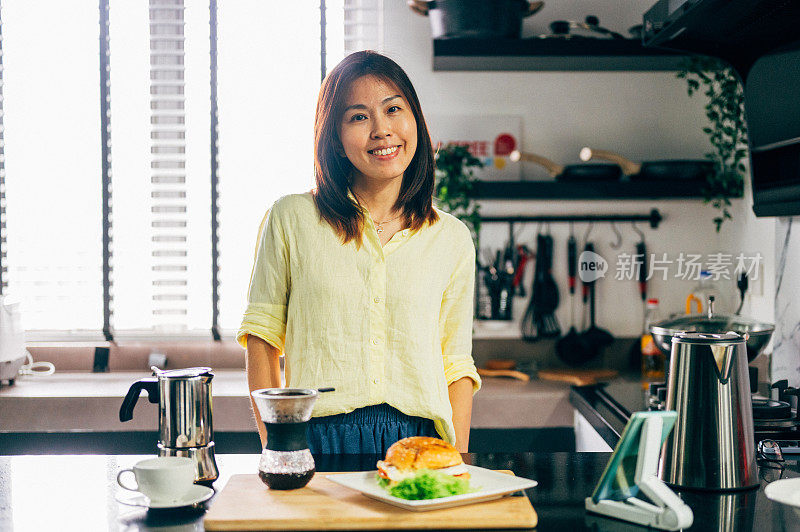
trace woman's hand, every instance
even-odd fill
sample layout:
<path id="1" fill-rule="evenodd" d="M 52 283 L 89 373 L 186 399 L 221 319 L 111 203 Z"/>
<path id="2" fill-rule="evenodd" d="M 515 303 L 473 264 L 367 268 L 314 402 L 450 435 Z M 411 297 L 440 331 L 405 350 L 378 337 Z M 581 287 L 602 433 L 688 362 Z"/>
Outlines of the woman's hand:
<path id="1" fill-rule="evenodd" d="M 280 366 L 280 358 L 281 352 L 276 348 L 259 337 L 247 335 L 246 366 L 248 385 L 250 391 L 265 388 L 282 388 Z M 251 402 L 257 427 L 261 441 L 262 447 L 266 445 L 267 436 L 265 427 L 255 404 L 251 396 Z"/>
<path id="2" fill-rule="evenodd" d="M 461 453 L 468 453 L 468 448 L 471 417 L 473 390 L 473 380 L 469 377 L 462 377 L 449 385 L 448 388 L 449 397 L 453 414 L 453 421 L 456 437 L 455 448 Z"/>

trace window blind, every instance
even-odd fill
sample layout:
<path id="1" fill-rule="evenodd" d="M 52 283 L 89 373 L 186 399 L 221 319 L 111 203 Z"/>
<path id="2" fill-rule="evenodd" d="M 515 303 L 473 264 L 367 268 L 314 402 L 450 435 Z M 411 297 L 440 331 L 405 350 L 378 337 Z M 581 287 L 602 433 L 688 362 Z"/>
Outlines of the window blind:
<path id="1" fill-rule="evenodd" d="M 367 49 L 382 51 L 384 46 L 383 25 L 383 0 L 344 0 L 344 18 L 343 23 L 344 55 L 357 51 Z"/>
<path id="2" fill-rule="evenodd" d="M 186 144 L 185 78 L 184 49 L 185 45 L 183 0 L 150 0 L 149 26 L 150 38 L 150 90 L 151 156 L 150 171 L 151 281 L 152 318 L 155 326 L 170 325 L 183 328 L 186 324 L 188 293 L 187 235 Z"/>
<path id="3" fill-rule="evenodd" d="M 176 0 L 150 0 L 146 3 L 110 0 L 111 99 L 114 181 L 113 305 L 115 337 L 161 334 L 208 336 L 211 326 L 210 170 L 210 57 L 209 4 Z"/>

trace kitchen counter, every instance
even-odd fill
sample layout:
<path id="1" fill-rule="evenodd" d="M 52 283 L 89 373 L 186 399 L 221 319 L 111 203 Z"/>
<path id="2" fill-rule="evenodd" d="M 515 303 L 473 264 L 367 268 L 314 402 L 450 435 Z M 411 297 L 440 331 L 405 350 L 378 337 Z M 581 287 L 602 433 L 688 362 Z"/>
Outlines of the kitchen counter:
<path id="1" fill-rule="evenodd" d="M 25 377 L 18 379 L 16 385 L 0 387 L 0 428 L 5 431 L 80 431 L 92 430 L 115 431 L 152 430 L 157 426 L 157 408 L 147 402 L 146 398 L 138 402 L 132 420 L 124 423 L 118 420 L 119 408 L 128 389 L 134 381 L 150 375 L 144 372 L 89 373 L 72 372 L 38 377 Z M 571 408 L 568 401 L 569 385 L 558 382 L 534 380 L 527 383 L 505 378 L 484 378 L 482 390 L 474 397 L 473 416 L 473 427 L 481 428 L 542 427 L 562 427 L 571 425 Z M 216 370 L 213 382 L 214 415 L 215 431 L 252 431 L 252 422 L 246 377 L 244 370 Z"/>
<path id="2" fill-rule="evenodd" d="M 63 453 L 91 453 L 140 454 L 149 451 L 155 444 L 159 410 L 144 397 L 137 402 L 132 421 L 119 422 L 118 413 L 123 398 L 134 381 L 150 375 L 146 372 L 117 371 L 112 373 L 58 372 L 50 376 L 21 377 L 13 386 L 0 386 L 0 449 L 6 448 L 6 454 Z M 497 429 L 519 433 L 502 435 L 508 445 L 504 451 L 551 450 L 573 450 L 572 422 L 573 410 L 569 403 L 570 388 L 567 383 L 536 380 L 524 382 L 503 378 L 484 378 L 482 390 L 474 397 L 472 420 L 474 444 L 485 449 L 497 435 Z M 259 448 L 252 417 L 245 371 L 233 369 L 216 370 L 212 386 L 215 440 L 221 453 L 257 452 Z"/>
<path id="3" fill-rule="evenodd" d="M 116 486 L 116 473 L 145 457 L 130 455 L 48 456 L 0 456 L 0 530 L 124 530 L 130 532 L 140 530 L 196 531 L 202 529 L 204 508 L 149 512 L 142 508 L 124 505 L 115 500 L 115 494 L 123 491 Z M 520 476 L 537 480 L 540 485 L 526 492 L 539 516 L 538 531 L 641 531 L 646 529 L 607 518 L 588 514 L 583 510 L 584 498 L 590 495 L 609 458 L 608 453 L 518 453 L 512 454 L 480 453 L 464 455 L 466 461 L 482 467 L 510 469 Z M 736 494 L 680 493 L 695 513 L 693 530 L 750 531 L 768 532 L 794 529 L 786 527 L 797 522 L 789 509 L 768 500 L 763 494 L 763 481 L 760 489 Z M 233 474 L 256 473 L 258 454 L 217 455 L 220 477 L 213 486 L 219 491 Z M 317 471 L 348 471 L 373 469 L 378 457 L 373 455 L 316 456 Z M 800 477 L 800 464 L 791 462 L 783 477 Z M 768 480 L 773 471 L 764 471 L 764 478 Z M 205 504 L 213 504 L 213 498 Z"/>

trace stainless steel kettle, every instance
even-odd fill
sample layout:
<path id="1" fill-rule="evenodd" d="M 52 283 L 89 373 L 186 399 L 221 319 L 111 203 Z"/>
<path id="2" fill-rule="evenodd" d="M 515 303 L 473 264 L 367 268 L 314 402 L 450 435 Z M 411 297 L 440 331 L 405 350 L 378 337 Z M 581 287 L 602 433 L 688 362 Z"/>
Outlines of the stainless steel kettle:
<path id="1" fill-rule="evenodd" d="M 159 435 L 158 450 L 160 456 L 184 456 L 193 459 L 196 465 L 195 482 L 209 484 L 218 478 L 218 471 L 215 463 L 212 420 L 211 381 L 214 375 L 209 367 L 197 367 L 164 371 L 153 368 L 155 376 L 142 379 L 132 384 L 121 406 L 119 416 L 122 422 L 132 419 L 134 408 L 142 390 L 147 391 L 149 402 L 159 404 Z"/>
<path id="2" fill-rule="evenodd" d="M 662 479 L 673 486 L 687 488 L 724 491 L 757 487 L 759 483 L 757 471 L 747 357 L 745 343 L 748 336 L 730 332 L 720 334 L 688 332 L 676 334 L 672 340 L 665 409 L 677 411 L 678 417 L 674 430 L 666 442 L 661 458 L 659 470 Z"/>

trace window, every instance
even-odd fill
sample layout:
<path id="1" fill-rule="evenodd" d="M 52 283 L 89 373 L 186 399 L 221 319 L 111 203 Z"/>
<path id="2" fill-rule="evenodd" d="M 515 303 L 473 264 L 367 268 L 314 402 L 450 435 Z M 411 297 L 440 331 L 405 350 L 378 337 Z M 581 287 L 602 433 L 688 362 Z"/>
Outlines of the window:
<path id="1" fill-rule="evenodd" d="M 219 89 L 220 297 L 220 328 L 229 330 L 239 328 L 252 266 L 259 222 L 275 200 L 289 193 L 309 190 L 314 186 L 313 169 L 313 123 L 320 78 L 320 9 L 314 2 L 283 2 L 282 17 L 275 17 L 275 4 L 259 0 L 241 0 L 225 3 L 219 14 L 218 30 L 219 54 Z"/>
<path id="2" fill-rule="evenodd" d="M 98 47 L 99 31 L 97 3 L 45 0 L 32 4 L 23 0 L 1 2 L 4 118 L 3 130 L 6 195 L 8 292 L 23 298 L 23 326 L 31 329 L 100 330 L 103 320 L 101 221 L 101 137 L 100 132 Z"/>
<path id="3" fill-rule="evenodd" d="M 107 39 L 102 38 L 97 4 L 87 2 L 0 0 L 3 111 L 0 139 L 4 153 L 0 163 L 0 192 L 5 178 L 6 204 L 0 199 L 0 216 L 6 223 L 2 244 L 3 285 L 23 300 L 23 323 L 36 339 L 99 336 L 104 320 L 103 260 L 103 170 L 110 172 L 110 285 L 107 295 L 111 313 L 110 322 L 116 337 L 162 334 L 208 335 L 218 308 L 218 326 L 230 334 L 238 327 L 244 307 L 259 222 L 270 205 L 282 195 L 313 188 L 313 120 L 322 64 L 329 70 L 348 52 L 360 47 L 379 48 L 381 0 L 344 0 L 276 3 L 252 0 L 198 2 L 191 0 L 107 1 Z M 102 86 L 98 42 L 108 47 L 108 126 L 101 118 Z M 212 176 L 217 180 L 215 203 L 218 213 L 212 210 Z M 110 151 L 104 165 L 102 145 L 106 141 Z"/>

